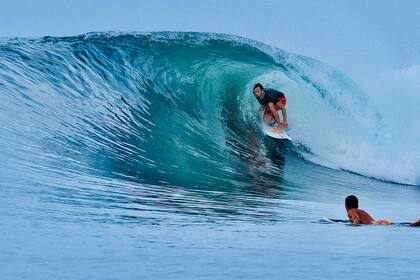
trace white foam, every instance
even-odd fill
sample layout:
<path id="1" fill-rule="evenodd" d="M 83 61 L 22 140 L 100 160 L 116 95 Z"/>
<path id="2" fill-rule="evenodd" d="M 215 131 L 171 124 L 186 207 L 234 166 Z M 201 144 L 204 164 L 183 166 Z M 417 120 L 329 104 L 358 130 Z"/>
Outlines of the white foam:
<path id="1" fill-rule="evenodd" d="M 287 105 L 289 126 L 289 133 L 294 140 L 303 144 L 309 148 L 312 152 L 304 154 L 305 158 L 318 164 L 333 168 L 352 171 L 363 175 L 405 184 L 420 184 L 420 158 L 419 145 L 420 119 L 414 108 L 420 98 L 415 92 L 419 92 L 420 86 L 414 77 L 420 67 L 409 70 L 401 74 L 400 81 L 406 79 L 413 83 L 413 92 L 405 91 L 408 97 L 401 96 L 404 100 L 401 104 L 406 103 L 394 109 L 395 103 L 400 97 L 389 99 L 389 105 L 383 105 L 386 110 L 375 110 L 380 106 L 374 107 L 365 93 L 352 82 L 339 73 L 330 68 L 315 61 L 310 61 L 306 64 L 305 58 L 295 57 L 294 65 L 300 65 L 300 74 L 304 73 L 308 79 L 326 91 L 321 94 L 320 90 L 301 78 L 298 74 L 294 73 L 286 75 L 278 71 L 274 71 L 258 77 L 258 81 L 269 87 L 273 87 L 285 92 L 288 101 Z M 391 80 L 388 75 L 384 79 Z M 379 81 L 379 85 L 386 84 Z M 407 86 L 411 83 L 403 83 Z"/>

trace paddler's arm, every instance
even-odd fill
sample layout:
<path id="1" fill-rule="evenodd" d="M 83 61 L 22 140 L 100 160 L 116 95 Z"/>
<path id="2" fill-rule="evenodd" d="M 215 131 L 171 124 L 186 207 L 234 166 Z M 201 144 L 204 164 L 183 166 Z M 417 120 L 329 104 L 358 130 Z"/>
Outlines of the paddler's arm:
<path id="1" fill-rule="evenodd" d="M 358 215 L 352 211 L 349 211 L 348 214 L 349 220 L 353 223 L 351 224 L 358 225 L 360 224 L 360 219 Z"/>

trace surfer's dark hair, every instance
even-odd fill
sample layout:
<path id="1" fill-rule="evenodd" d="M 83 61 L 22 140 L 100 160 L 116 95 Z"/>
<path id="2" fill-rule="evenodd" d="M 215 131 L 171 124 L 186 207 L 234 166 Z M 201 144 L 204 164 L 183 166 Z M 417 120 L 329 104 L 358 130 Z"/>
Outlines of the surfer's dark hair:
<path id="1" fill-rule="evenodd" d="M 346 208 L 350 209 L 355 208 L 357 209 L 358 207 L 358 199 L 357 197 L 353 195 L 348 195 L 350 196 L 347 196 L 345 200 L 345 204 Z"/>
<path id="2" fill-rule="evenodd" d="M 256 83 L 253 88 L 254 91 L 258 86 L 262 91 L 264 88 L 261 83 Z"/>

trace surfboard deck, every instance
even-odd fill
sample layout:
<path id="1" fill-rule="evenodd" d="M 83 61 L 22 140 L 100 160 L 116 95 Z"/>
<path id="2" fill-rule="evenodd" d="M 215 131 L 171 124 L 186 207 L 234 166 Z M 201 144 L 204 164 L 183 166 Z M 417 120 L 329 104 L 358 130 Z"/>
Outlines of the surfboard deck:
<path id="1" fill-rule="evenodd" d="M 280 133 L 277 133 L 273 132 L 273 129 L 277 126 L 273 125 L 269 125 L 263 124 L 264 128 L 263 127 L 264 133 L 264 134 L 272 138 L 283 140 L 287 140 L 291 141 L 292 139 L 284 130 Z"/>
<path id="2" fill-rule="evenodd" d="M 320 222 L 318 223 L 333 224 L 331 223 L 346 224 L 350 224 L 352 223 L 348 220 L 334 219 L 333 219 L 325 217 L 324 217 L 318 221 Z"/>
<path id="3" fill-rule="evenodd" d="M 349 220 L 335 219 L 324 217 L 318 221 L 318 223 L 325 224 L 340 224 L 349 225 L 353 226 L 353 225 Z M 411 223 L 409 222 L 398 222 L 387 225 L 388 226 L 410 226 Z M 373 224 L 369 226 L 378 226 L 377 224 Z M 365 225 L 357 225 L 360 226 L 367 226 Z"/>

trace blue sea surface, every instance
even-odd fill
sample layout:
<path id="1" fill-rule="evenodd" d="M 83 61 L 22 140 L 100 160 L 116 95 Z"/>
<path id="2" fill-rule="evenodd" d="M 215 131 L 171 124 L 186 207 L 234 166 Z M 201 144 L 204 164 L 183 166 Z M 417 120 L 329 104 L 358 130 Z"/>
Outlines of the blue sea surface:
<path id="1" fill-rule="evenodd" d="M 2 39 L 0 46 L 0 267 L 2 279 L 335 279 L 417 279 L 420 271 L 419 229 L 399 224 L 387 226 L 354 226 L 344 223 L 324 223 L 322 218 L 347 219 L 344 203 L 345 196 L 353 194 L 359 198 L 359 206 L 376 219 L 386 219 L 398 223 L 413 222 L 420 218 L 419 167 L 407 164 L 418 158 L 416 147 L 402 158 L 393 156 L 399 145 L 390 152 L 385 117 L 371 106 L 368 96 L 349 79 L 336 70 L 313 59 L 288 53 L 252 40 L 222 34 L 165 32 L 161 33 L 95 33 L 66 38 Z M 286 92 L 291 141 L 271 139 L 263 134 L 258 104 L 252 94 L 252 86 L 256 81 Z M 405 151 L 411 142 L 403 142 Z"/>

